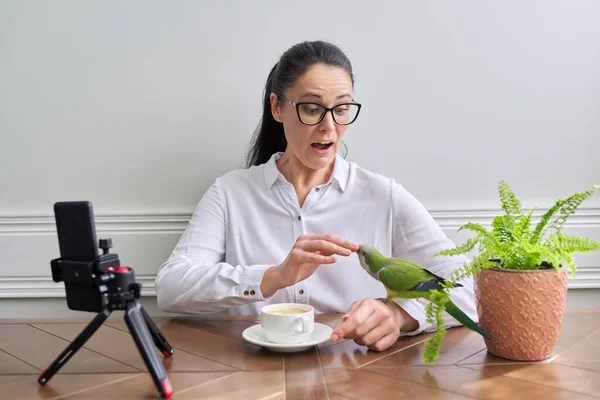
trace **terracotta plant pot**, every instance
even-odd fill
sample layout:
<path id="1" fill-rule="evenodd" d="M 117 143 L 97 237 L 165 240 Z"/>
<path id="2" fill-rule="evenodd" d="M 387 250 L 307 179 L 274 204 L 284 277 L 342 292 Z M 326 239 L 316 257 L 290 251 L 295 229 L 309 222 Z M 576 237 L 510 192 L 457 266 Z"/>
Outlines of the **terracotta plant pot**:
<path id="1" fill-rule="evenodd" d="M 489 353 L 507 359 L 521 361 L 538 361 L 546 359 L 552 354 L 562 324 L 566 301 L 568 277 L 567 270 L 563 268 L 559 271 L 553 269 L 531 270 L 507 270 L 495 268 L 483 270 L 475 276 L 475 293 L 480 326 L 492 335 L 492 340 L 484 339 Z"/>

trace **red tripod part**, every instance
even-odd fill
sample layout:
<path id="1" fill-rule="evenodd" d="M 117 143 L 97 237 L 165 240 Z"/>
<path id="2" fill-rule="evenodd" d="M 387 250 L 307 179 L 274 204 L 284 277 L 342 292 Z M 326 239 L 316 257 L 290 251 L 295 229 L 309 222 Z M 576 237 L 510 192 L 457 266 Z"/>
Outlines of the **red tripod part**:
<path id="1" fill-rule="evenodd" d="M 106 269 L 107 272 L 118 273 L 126 273 L 130 271 L 130 268 L 125 266 L 120 266 L 116 268 L 112 266 L 111 266 Z"/>

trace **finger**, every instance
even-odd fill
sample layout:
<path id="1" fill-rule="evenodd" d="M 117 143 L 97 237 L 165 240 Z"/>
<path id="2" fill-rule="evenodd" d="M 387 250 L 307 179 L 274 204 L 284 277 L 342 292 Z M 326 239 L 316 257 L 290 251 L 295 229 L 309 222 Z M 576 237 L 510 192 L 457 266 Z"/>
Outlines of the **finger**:
<path id="1" fill-rule="evenodd" d="M 366 335 L 370 331 L 380 325 L 387 324 L 391 326 L 394 322 L 390 313 L 385 305 L 377 300 L 373 299 L 363 299 L 359 307 L 365 308 L 369 308 L 371 311 L 367 318 L 358 326 L 354 330 L 351 337 L 356 338 Z"/>
<path id="2" fill-rule="evenodd" d="M 342 318 L 342 322 L 346 321 L 349 317 L 351 313 L 352 313 L 363 303 L 364 299 L 360 299 L 362 300 L 355 301 L 351 306 L 347 312 Z"/>
<path id="3" fill-rule="evenodd" d="M 302 263 L 323 264 L 328 264 L 335 263 L 336 261 L 335 257 L 322 255 L 316 253 L 303 251 L 299 255 L 297 260 Z"/>
<path id="4" fill-rule="evenodd" d="M 307 252 L 299 248 L 293 248 L 290 252 L 289 259 L 298 264 L 307 263 L 319 264 L 326 263 L 332 263 L 336 261 L 334 256 L 327 256 L 312 252 Z"/>
<path id="5" fill-rule="evenodd" d="M 353 338 L 359 338 L 364 336 L 371 331 L 381 325 L 386 323 L 385 319 L 385 315 L 378 311 L 375 307 L 371 306 L 373 309 L 373 311 L 366 319 L 362 324 L 355 328 L 353 332 L 352 331 Z"/>
<path id="6" fill-rule="evenodd" d="M 345 338 L 349 337 L 349 334 L 367 319 L 369 315 L 373 312 L 373 308 L 367 304 L 363 303 L 351 314 L 349 316 L 344 322 L 334 329 L 331 335 L 331 339 L 334 343 L 341 338 Z"/>
<path id="7" fill-rule="evenodd" d="M 326 255 L 338 254 L 344 256 L 348 256 L 351 254 L 351 250 L 348 249 L 327 241 L 323 239 L 317 239 L 315 240 L 310 240 L 302 241 L 298 242 L 297 246 L 305 251 L 314 252 L 319 252 Z"/>
<path id="8" fill-rule="evenodd" d="M 375 326 L 370 330 L 363 335 L 358 336 L 354 339 L 356 343 L 367 346 L 370 346 L 378 342 L 386 336 L 390 334 L 391 326 L 384 324 L 380 324 Z"/>
<path id="9" fill-rule="evenodd" d="M 339 253 L 328 251 L 315 251 L 315 253 L 320 254 L 326 256 L 332 256 Z M 343 256 L 347 256 L 350 254 L 340 254 Z"/>
<path id="10" fill-rule="evenodd" d="M 383 351 L 387 349 L 393 345 L 397 340 L 398 336 L 397 332 L 393 332 L 385 336 L 381 339 L 373 344 L 369 346 L 370 349 L 376 351 Z"/>
<path id="11" fill-rule="evenodd" d="M 298 242 L 298 246 L 304 250 L 314 252 L 321 252 L 336 253 L 342 255 L 347 255 L 351 254 L 351 250 L 324 239 L 315 239 L 313 240 L 305 240 Z"/>
<path id="12" fill-rule="evenodd" d="M 325 234 L 313 234 L 309 235 L 303 235 L 298 238 L 299 241 L 305 241 L 324 240 L 333 243 L 337 245 L 348 249 L 352 251 L 356 251 L 359 249 L 359 245 L 351 241 L 342 239 L 342 238 L 333 235 Z"/>

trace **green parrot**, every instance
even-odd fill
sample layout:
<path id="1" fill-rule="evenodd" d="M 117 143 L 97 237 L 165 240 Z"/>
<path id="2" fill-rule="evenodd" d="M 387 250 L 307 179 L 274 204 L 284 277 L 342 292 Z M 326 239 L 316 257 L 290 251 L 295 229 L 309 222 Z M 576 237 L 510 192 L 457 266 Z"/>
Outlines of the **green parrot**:
<path id="1" fill-rule="evenodd" d="M 357 253 L 361 266 L 374 278 L 383 283 L 388 293 L 388 300 L 395 298 L 411 299 L 422 298 L 429 300 L 430 290 L 437 289 L 442 290 L 446 280 L 434 274 L 415 263 L 403 259 L 386 257 L 370 245 L 361 244 Z M 491 335 L 483 329 L 453 303 L 450 299 L 446 304 L 446 312 L 466 327 L 477 332 L 486 338 L 491 340 Z M 454 287 L 463 287 L 458 282 Z"/>

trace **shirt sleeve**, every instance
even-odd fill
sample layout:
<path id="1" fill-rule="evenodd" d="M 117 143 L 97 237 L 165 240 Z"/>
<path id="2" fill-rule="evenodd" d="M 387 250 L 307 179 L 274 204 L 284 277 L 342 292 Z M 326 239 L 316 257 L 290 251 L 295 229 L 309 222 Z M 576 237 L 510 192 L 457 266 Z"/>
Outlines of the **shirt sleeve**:
<path id="1" fill-rule="evenodd" d="M 455 256 L 433 256 L 439 251 L 456 246 L 454 242 L 450 240 L 424 206 L 410 193 L 401 185 L 392 179 L 393 235 L 392 256 L 406 259 L 419 264 L 433 273 L 443 278 L 448 278 L 457 270 L 470 260 L 465 255 Z M 404 336 L 410 336 L 425 332 L 430 332 L 436 329 L 436 324 L 427 322 L 425 311 L 428 301 L 423 299 L 397 299 L 393 301 L 401 307 L 419 323 L 419 327 L 414 331 L 400 333 Z M 477 322 L 478 318 L 474 294 L 474 289 L 472 276 L 458 281 L 464 286 L 450 290 L 451 300 L 472 319 Z M 445 328 L 461 325 L 458 321 L 444 311 L 443 316 Z"/>
<path id="2" fill-rule="evenodd" d="M 219 178 L 209 188 L 199 202 L 186 228 L 167 261 L 160 266 L 155 282 L 158 306 L 162 311 L 194 314 L 216 312 L 238 305 L 267 300 L 261 292 L 260 287 L 264 273 L 271 265 L 233 265 L 225 262 L 225 238 L 227 213 L 219 188 Z"/>

